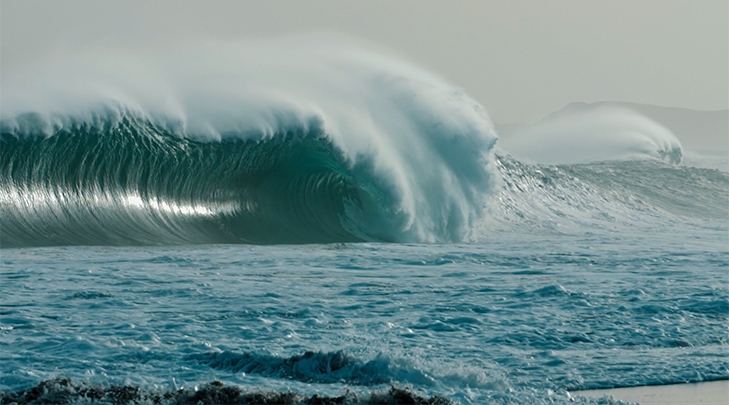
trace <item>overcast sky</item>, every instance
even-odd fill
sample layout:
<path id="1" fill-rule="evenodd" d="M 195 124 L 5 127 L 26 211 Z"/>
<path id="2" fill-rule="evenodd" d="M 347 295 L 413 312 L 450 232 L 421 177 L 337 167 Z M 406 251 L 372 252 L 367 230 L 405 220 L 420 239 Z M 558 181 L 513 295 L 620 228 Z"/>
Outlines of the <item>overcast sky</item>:
<path id="1" fill-rule="evenodd" d="M 255 38 L 325 32 L 368 40 L 437 74 L 463 89 L 483 104 L 497 123 L 534 121 L 572 101 L 625 101 L 708 110 L 729 108 L 729 0 L 648 0 L 410 1 L 200 1 L 0 1 L 0 75 L 22 67 L 50 50 L 114 44 L 161 47 L 193 38 Z"/>

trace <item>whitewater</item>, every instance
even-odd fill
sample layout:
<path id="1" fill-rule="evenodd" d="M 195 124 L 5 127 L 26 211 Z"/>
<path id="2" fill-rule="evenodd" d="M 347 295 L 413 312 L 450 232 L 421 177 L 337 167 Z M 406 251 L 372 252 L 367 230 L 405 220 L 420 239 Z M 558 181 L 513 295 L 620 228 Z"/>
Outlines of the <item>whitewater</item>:
<path id="1" fill-rule="evenodd" d="M 726 324 L 729 317 L 729 172 L 701 165 L 669 129 L 631 109 L 606 107 L 551 119 L 501 139 L 484 108 L 458 87 L 409 63 L 351 43 L 286 40 L 235 43 L 197 43 L 158 54 L 134 50 L 98 50 L 51 56 L 20 72 L 3 73 L 0 124 L 0 403 L 228 403 L 232 402 L 343 403 L 618 403 L 613 398 L 591 399 L 574 394 L 579 390 L 729 379 Z"/>

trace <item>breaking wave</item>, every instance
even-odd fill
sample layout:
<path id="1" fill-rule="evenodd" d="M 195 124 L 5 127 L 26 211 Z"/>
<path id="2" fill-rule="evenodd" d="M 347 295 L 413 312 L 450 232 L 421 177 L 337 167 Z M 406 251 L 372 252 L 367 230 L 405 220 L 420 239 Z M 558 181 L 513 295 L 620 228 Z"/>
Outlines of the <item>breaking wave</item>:
<path id="1" fill-rule="evenodd" d="M 243 43 L 222 53 L 203 48 L 170 54 L 163 60 L 137 55 L 122 60 L 116 55 L 81 56 L 72 61 L 54 60 L 51 68 L 19 76 L 3 87 L 0 165 L 2 247 L 78 244 L 303 243 L 366 241 L 417 242 L 445 242 L 469 239 L 474 222 L 482 216 L 485 198 L 493 184 L 492 149 L 497 139 L 485 110 L 466 95 L 437 78 L 408 65 L 364 51 L 354 51 L 335 44 L 325 50 L 310 45 L 270 43 L 264 46 Z M 144 77 L 145 87 L 128 76 Z"/>
<path id="2" fill-rule="evenodd" d="M 684 153 L 683 148 L 677 137 L 668 129 L 638 112 L 625 108 L 610 106 L 602 106 L 586 110 L 575 108 L 557 112 L 536 123 L 512 131 L 501 140 L 501 145 L 513 155 L 519 158 L 543 164 L 584 164 L 598 161 L 653 158 L 675 164 L 681 163 Z"/>

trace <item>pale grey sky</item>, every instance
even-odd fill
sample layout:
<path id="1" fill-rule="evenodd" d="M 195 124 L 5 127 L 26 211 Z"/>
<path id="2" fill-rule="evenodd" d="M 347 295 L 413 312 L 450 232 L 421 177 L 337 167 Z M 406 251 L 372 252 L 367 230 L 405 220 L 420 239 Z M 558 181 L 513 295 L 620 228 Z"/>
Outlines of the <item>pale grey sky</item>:
<path id="1" fill-rule="evenodd" d="M 324 32 L 339 34 L 370 41 L 447 79 L 481 102 L 497 122 L 533 121 L 573 101 L 626 101 L 707 110 L 729 108 L 729 0 L 654 0 L 378 1 L 188 1 L 0 1 L 0 74 L 20 68 L 48 51 L 112 44 L 128 46 L 157 46 L 200 38 L 254 38 Z"/>

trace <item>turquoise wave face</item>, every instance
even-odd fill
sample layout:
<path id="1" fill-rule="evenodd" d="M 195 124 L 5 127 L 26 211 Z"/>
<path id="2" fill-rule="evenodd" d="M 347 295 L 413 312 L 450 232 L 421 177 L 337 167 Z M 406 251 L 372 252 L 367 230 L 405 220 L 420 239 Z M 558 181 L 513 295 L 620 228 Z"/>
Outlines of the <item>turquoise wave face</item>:
<path id="1" fill-rule="evenodd" d="M 62 130 L 50 137 L 18 136 L 5 131 L 2 136 L 0 183 L 5 196 L 2 207 L 3 231 L 2 246 L 21 246 L 87 244 L 271 243 L 302 243 L 355 241 L 362 240 L 343 227 L 341 219 L 345 215 L 346 205 L 361 207 L 362 200 L 371 188 L 358 188 L 354 181 L 351 167 L 323 133 L 317 129 L 286 133 L 268 140 L 246 141 L 240 139 L 217 142 L 200 142 L 178 137 L 148 122 L 126 117 L 114 125 L 81 125 Z"/>
<path id="2" fill-rule="evenodd" d="M 484 150 L 470 149 L 467 143 L 451 142 L 450 148 L 463 149 L 464 158 L 450 163 L 429 161 L 425 168 L 418 158 L 391 153 L 389 159 L 366 149 L 350 158 L 317 121 L 270 135 L 265 133 L 225 134 L 218 140 L 204 140 L 168 129 L 134 113 L 124 112 L 82 121 L 63 116 L 65 123 L 49 131 L 44 116 L 28 114 L 1 123 L 0 187 L 3 191 L 1 211 L 3 232 L 0 241 L 3 247 L 63 245 L 154 245 L 232 243 L 272 244 L 277 243 L 325 243 L 371 241 L 400 242 L 417 241 L 459 241 L 469 232 L 483 205 L 481 199 L 491 176 L 485 159 L 492 142 Z M 425 130 L 421 149 L 448 151 L 449 145 L 430 145 Z M 437 142 L 449 142 L 445 136 Z M 388 168 L 394 165 L 400 173 Z"/>

